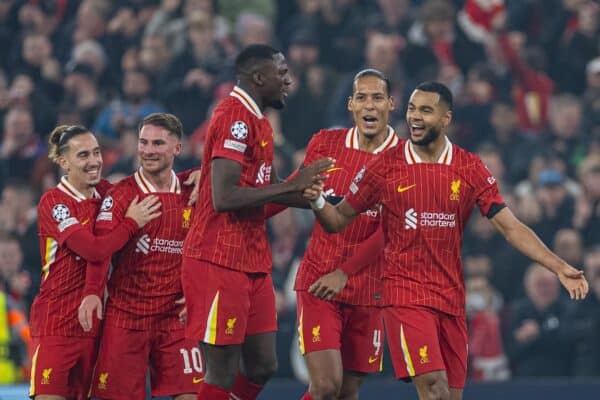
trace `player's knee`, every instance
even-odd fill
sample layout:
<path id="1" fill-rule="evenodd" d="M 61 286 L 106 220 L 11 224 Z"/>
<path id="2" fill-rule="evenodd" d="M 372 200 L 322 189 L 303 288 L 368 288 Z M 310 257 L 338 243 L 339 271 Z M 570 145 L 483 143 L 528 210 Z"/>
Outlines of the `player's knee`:
<path id="1" fill-rule="evenodd" d="M 442 379 L 437 379 L 429 385 L 427 396 L 427 400 L 450 400 L 450 394 L 447 382 Z"/>
<path id="2" fill-rule="evenodd" d="M 310 387 L 309 391 L 314 400 L 335 400 L 337 399 L 341 389 L 341 382 L 339 382 L 335 379 L 327 378 L 317 378 L 311 381 Z"/>
<path id="3" fill-rule="evenodd" d="M 260 363 L 247 370 L 247 378 L 252 382 L 263 385 L 276 373 L 278 368 L 277 359 L 273 358 L 275 359 L 261 361 Z"/>

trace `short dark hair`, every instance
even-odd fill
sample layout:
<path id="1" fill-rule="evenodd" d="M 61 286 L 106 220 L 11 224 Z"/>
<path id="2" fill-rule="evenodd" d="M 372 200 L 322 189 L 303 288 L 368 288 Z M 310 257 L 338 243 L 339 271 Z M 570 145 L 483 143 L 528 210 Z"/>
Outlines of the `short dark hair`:
<path id="1" fill-rule="evenodd" d="M 440 99 L 448 106 L 448 109 L 452 111 L 453 107 L 453 97 L 451 92 L 448 87 L 441 83 L 432 81 L 428 81 L 420 84 L 414 89 L 426 92 L 431 92 L 436 93 L 440 95 Z"/>
<path id="2" fill-rule="evenodd" d="M 268 60 L 272 60 L 275 55 L 282 52 L 268 45 L 262 44 L 252 44 L 243 49 L 238 55 L 235 60 L 235 69 L 237 74 L 245 73 L 249 72 L 257 61 Z"/>
<path id="3" fill-rule="evenodd" d="M 380 71 L 376 69 L 372 68 L 367 68 L 369 69 L 364 69 L 360 71 L 354 76 L 353 83 L 353 93 L 354 91 L 354 83 L 359 79 L 363 77 L 369 76 L 373 76 L 378 78 L 385 82 L 386 89 L 388 96 L 391 94 L 391 85 L 390 81 L 387 76 Z"/>
<path id="4" fill-rule="evenodd" d="M 142 129 L 146 125 L 151 125 L 161 127 L 167 130 L 171 134 L 175 135 L 178 139 L 182 139 L 183 135 L 183 129 L 182 124 L 178 117 L 172 114 L 168 113 L 152 113 L 145 117 L 140 123 L 138 127 L 138 131 Z"/>

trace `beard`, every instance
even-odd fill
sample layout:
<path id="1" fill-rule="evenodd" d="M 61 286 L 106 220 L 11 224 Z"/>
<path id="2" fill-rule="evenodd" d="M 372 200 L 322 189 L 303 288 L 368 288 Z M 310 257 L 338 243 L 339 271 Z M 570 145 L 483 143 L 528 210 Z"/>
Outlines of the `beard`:
<path id="1" fill-rule="evenodd" d="M 441 133 L 441 129 L 437 127 L 432 127 L 421 140 L 413 140 L 411 135 L 410 139 L 411 141 L 414 145 L 422 146 L 426 146 L 431 143 L 435 141 L 440 135 Z"/>

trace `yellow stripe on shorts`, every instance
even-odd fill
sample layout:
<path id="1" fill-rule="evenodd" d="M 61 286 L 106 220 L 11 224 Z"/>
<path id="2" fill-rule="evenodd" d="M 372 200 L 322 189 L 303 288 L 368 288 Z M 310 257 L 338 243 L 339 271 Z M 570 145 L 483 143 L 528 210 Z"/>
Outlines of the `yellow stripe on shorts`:
<path id="1" fill-rule="evenodd" d="M 35 395 L 35 379 L 36 379 L 35 375 L 37 364 L 37 359 L 40 346 L 39 344 L 38 344 L 32 358 L 31 374 L 30 383 L 30 387 L 29 396 L 31 396 Z"/>
<path id="2" fill-rule="evenodd" d="M 305 349 L 303 331 L 303 308 L 302 306 L 298 325 L 299 343 L 299 348 L 302 356 L 305 354 Z"/>
<path id="3" fill-rule="evenodd" d="M 203 341 L 208 344 L 216 344 L 217 328 L 218 305 L 219 299 L 219 291 L 218 291 L 213 299 L 207 320 L 207 324 Z"/>
<path id="4" fill-rule="evenodd" d="M 403 326 L 401 323 L 400 335 L 401 345 L 404 357 L 407 367 L 408 374 L 412 377 L 415 376 L 415 372 L 412 360 L 409 351 L 405 336 L 404 333 Z"/>

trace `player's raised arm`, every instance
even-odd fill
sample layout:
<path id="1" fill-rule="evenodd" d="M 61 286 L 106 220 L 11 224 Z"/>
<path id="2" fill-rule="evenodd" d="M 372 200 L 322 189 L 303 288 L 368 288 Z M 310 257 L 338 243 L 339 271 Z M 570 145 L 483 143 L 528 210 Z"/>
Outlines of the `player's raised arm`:
<path id="1" fill-rule="evenodd" d="M 239 185 L 242 169 L 242 165 L 235 161 L 223 158 L 214 158 L 211 167 L 211 185 L 213 208 L 219 212 L 230 211 L 250 207 L 259 206 L 271 201 L 282 201 L 285 195 L 296 192 L 300 192 L 327 177 L 323 173 L 334 165 L 334 160 L 327 158 L 320 159 L 303 169 L 291 180 L 284 182 L 261 187 L 244 187 Z"/>
<path id="2" fill-rule="evenodd" d="M 343 200 L 335 206 L 327 202 L 323 196 L 321 190 L 321 185 L 313 185 L 313 186 L 304 190 L 303 194 L 305 199 L 309 200 L 311 207 L 314 211 L 315 215 L 322 226 L 328 233 L 336 233 L 342 230 L 359 214 L 345 199 Z"/>
<path id="3" fill-rule="evenodd" d="M 558 277 L 561 283 L 569 293 L 571 299 L 579 300 L 584 299 L 588 292 L 589 287 L 586 279 L 582 271 L 575 268 L 562 259 L 550 250 L 531 229 L 523 224 L 506 206 L 491 219 L 492 224 L 498 229 L 510 244 L 522 253 L 555 273 Z"/>

